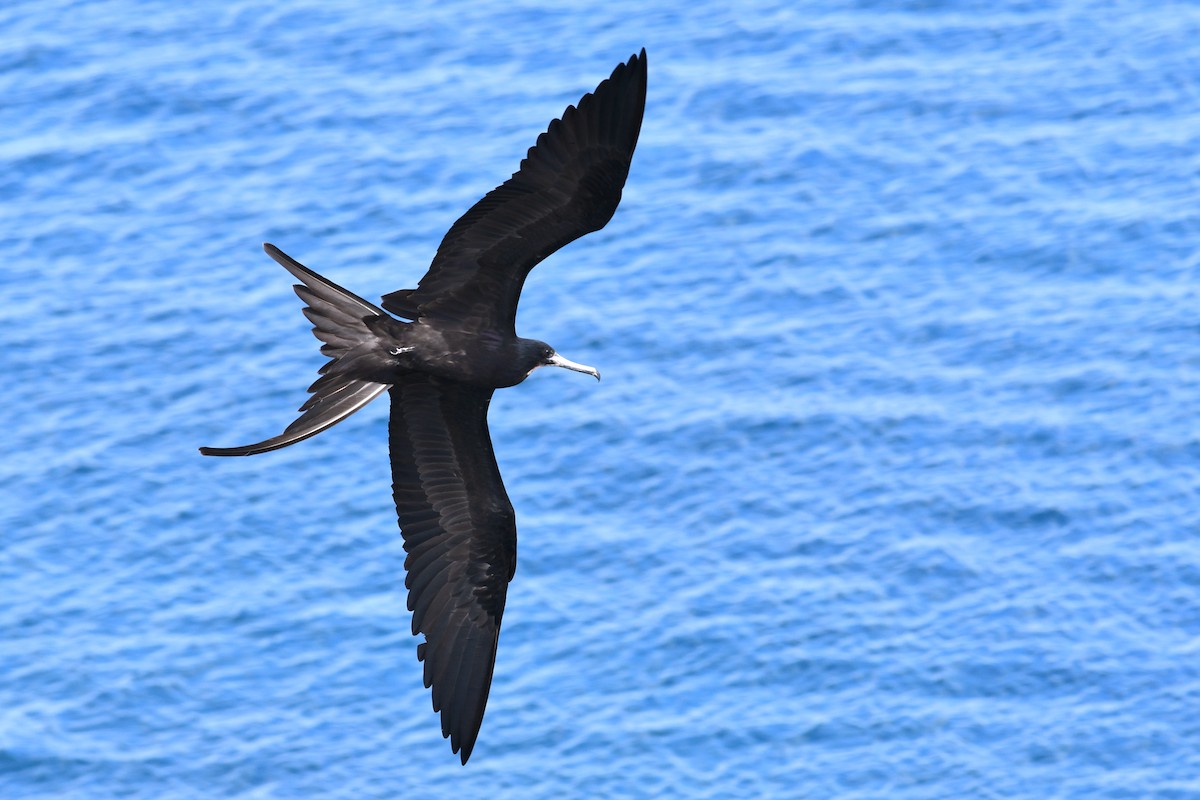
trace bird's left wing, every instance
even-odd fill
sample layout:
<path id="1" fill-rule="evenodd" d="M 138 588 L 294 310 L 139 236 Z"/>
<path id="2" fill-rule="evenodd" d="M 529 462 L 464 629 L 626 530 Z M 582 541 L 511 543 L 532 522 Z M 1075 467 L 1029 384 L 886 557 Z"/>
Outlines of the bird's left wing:
<path id="1" fill-rule="evenodd" d="M 391 389 L 390 443 L 394 496 L 406 553 L 408 607 L 413 613 L 413 634 L 423 633 L 426 641 L 418 646 L 418 658 L 424 662 L 424 683 L 432 688 L 433 710 L 441 712 L 442 731 L 465 765 L 478 735 L 490 687 L 507 586 L 515 570 L 516 550 L 515 514 L 501 481 L 491 445 L 486 418 L 492 391 L 415 373 L 404 376 Z"/>
<path id="2" fill-rule="evenodd" d="M 645 49 L 614 69 L 611 76 L 550 124 L 510 179 L 479 200 L 447 231 L 429 270 L 415 290 L 402 290 L 383 297 L 383 308 L 410 319 L 417 315 L 449 318 L 469 329 L 493 328 L 512 333 L 521 289 L 530 270 L 546 257 L 575 239 L 606 226 L 619 204 L 642 123 L 647 83 Z"/>

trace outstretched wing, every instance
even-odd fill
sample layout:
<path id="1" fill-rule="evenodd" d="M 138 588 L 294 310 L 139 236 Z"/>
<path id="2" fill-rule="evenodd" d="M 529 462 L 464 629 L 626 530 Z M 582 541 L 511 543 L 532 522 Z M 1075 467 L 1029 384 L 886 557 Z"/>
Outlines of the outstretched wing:
<path id="1" fill-rule="evenodd" d="M 645 50 L 616 67 L 611 76 L 550 124 L 512 177 L 480 200 L 447 231 L 430 268 L 416 289 L 398 291 L 383 297 L 383 308 L 411 319 L 413 314 L 449 318 L 476 330 L 491 328 L 512 333 L 520 292 L 529 271 L 547 256 L 577 238 L 604 227 L 619 204 L 643 118 L 646 90 L 646 55 Z"/>
<path id="2" fill-rule="evenodd" d="M 426 641 L 418 646 L 418 658 L 424 662 L 424 684 L 432 689 L 433 710 L 441 712 L 442 731 L 465 765 L 477 737 L 489 692 L 507 587 L 516 567 L 516 519 L 494 459 L 486 418 L 492 391 L 414 373 L 401 378 L 391 389 L 390 443 L 394 496 L 406 553 L 408 607 L 413 613 L 413 634 L 423 633 Z"/>

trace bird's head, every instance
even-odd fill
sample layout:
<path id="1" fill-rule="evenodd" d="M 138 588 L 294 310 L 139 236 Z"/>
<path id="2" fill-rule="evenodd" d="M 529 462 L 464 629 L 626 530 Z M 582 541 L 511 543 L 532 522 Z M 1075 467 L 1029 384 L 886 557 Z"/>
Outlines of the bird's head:
<path id="1" fill-rule="evenodd" d="M 534 340 L 527 340 L 531 345 L 528 349 L 528 361 L 533 362 L 525 376 L 537 368 L 545 366 L 555 366 L 591 375 L 600 381 L 600 372 L 593 367 L 574 362 L 562 356 L 546 343 Z"/>

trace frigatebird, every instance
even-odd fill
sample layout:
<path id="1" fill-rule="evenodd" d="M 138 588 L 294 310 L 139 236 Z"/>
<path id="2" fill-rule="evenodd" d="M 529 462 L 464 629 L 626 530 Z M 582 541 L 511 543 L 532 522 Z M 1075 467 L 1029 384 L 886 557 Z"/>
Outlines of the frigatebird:
<path id="1" fill-rule="evenodd" d="M 498 470 L 488 430 L 487 413 L 493 390 L 518 384 L 540 366 L 558 366 L 600 377 L 596 369 L 566 359 L 544 342 L 516 336 L 515 317 L 520 293 L 530 269 L 561 247 L 608 224 L 619 203 L 643 120 L 647 79 L 644 48 L 546 128 L 512 177 L 483 197 L 449 228 L 418 287 L 384 295 L 381 309 L 310 270 L 268 242 L 264 250 L 301 282 L 294 287 L 328 362 L 323 365 L 298 418 L 279 435 L 249 446 L 199 449 L 206 456 L 246 456 L 286 447 L 328 429 L 387 390 L 391 397 L 389 437 L 395 503 L 405 551 L 406 586 L 413 634 L 425 636 L 417 649 L 435 712 L 440 711 L 442 732 L 465 765 L 476 742 L 490 688 L 507 589 L 517 562 L 515 514 Z"/>

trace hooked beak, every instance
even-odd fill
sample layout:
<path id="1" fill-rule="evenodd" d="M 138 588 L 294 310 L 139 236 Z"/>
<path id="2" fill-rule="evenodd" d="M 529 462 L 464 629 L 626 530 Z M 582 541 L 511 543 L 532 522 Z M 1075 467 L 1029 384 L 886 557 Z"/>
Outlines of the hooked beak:
<path id="1" fill-rule="evenodd" d="M 547 360 L 547 365 L 556 366 L 591 375 L 600 381 L 600 374 L 598 370 L 592 367 L 574 362 L 556 353 Z"/>

